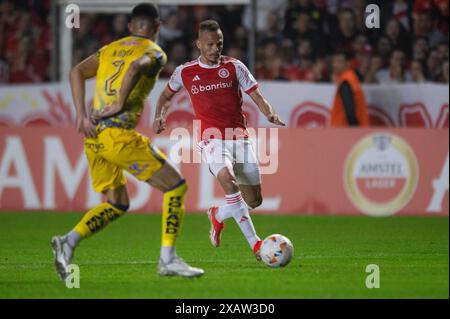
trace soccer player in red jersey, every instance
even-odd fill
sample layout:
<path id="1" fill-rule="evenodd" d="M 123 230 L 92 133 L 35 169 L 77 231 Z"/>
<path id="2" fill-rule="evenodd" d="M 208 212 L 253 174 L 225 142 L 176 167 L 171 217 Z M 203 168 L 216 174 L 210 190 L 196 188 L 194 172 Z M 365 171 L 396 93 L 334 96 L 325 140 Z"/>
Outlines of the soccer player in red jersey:
<path id="1" fill-rule="evenodd" d="M 196 119 L 201 121 L 201 140 L 198 145 L 204 160 L 208 163 L 210 171 L 217 179 L 225 192 L 226 205 L 210 208 L 207 213 L 211 223 L 210 240 L 214 247 L 220 246 L 221 235 L 225 220 L 233 217 L 243 233 L 258 260 L 261 241 L 256 232 L 248 211 L 261 205 L 262 201 L 260 173 L 258 163 L 250 142 L 242 109 L 243 102 L 241 89 L 252 98 L 262 113 L 267 117 L 268 121 L 277 125 L 286 126 L 260 92 L 257 81 L 242 62 L 236 59 L 221 55 L 223 47 L 223 35 L 218 23 L 213 20 L 205 20 L 200 25 L 197 46 L 201 54 L 199 58 L 176 68 L 167 86 L 161 94 L 157 106 L 154 123 L 154 132 L 159 133 L 165 129 L 165 115 L 170 101 L 175 94 L 183 87 L 187 90 L 194 108 Z"/>

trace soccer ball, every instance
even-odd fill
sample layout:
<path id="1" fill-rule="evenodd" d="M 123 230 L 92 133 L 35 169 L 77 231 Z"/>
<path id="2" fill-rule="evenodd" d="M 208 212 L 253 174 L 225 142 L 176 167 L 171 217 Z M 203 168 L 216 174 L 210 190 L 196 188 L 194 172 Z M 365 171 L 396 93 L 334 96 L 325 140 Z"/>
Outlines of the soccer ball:
<path id="1" fill-rule="evenodd" d="M 290 240 L 286 237 L 282 235 L 278 234 L 272 234 L 263 240 L 261 247 L 260 254 L 263 262 L 270 267 L 274 268 L 286 266 L 290 261 L 293 255 L 293 246 Z"/>

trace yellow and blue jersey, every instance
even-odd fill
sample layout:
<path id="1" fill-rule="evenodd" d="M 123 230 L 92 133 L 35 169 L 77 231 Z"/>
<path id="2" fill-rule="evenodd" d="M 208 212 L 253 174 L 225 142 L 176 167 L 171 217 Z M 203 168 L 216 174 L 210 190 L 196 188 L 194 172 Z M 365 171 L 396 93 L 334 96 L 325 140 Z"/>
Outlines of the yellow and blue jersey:
<path id="1" fill-rule="evenodd" d="M 118 127 L 130 129 L 135 127 L 142 113 L 145 101 L 158 78 L 160 72 L 166 63 L 167 57 L 164 51 L 154 42 L 147 38 L 136 36 L 128 36 L 103 47 L 98 52 L 99 64 L 97 75 L 95 92 L 93 109 L 100 112 L 104 110 L 119 98 L 119 93 L 123 79 L 131 63 L 144 55 L 148 55 L 151 59 L 152 63 L 150 68 L 142 74 L 136 85 L 130 94 L 121 112 L 109 118 L 100 120 L 99 125 L 110 127 Z"/>

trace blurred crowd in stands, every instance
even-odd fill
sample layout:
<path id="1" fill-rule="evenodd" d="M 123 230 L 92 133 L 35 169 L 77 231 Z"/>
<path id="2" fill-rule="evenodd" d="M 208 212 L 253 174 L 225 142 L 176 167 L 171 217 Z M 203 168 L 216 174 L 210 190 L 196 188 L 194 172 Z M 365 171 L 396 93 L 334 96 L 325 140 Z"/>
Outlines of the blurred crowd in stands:
<path id="1" fill-rule="evenodd" d="M 448 83 L 449 77 L 448 19 L 449 15 L 449 0 L 290 0 L 258 0 L 257 26 L 256 65 L 255 75 L 260 80 L 274 80 L 320 82 L 330 82 L 334 78 L 330 69 L 330 58 L 334 52 L 346 52 L 352 57 L 351 63 L 365 83 L 441 82 Z M 51 67 L 50 54 L 52 44 L 50 22 L 50 12 L 51 0 L 0 0 L 0 83 L 23 83 L 48 81 Z M 169 76 L 177 65 L 198 57 L 195 41 L 199 23 L 206 19 L 217 19 L 221 25 L 225 39 L 224 53 L 248 63 L 248 50 L 251 15 L 250 6 L 227 5 L 219 6 L 193 6 L 165 5 L 160 7 L 162 23 L 158 41 L 168 55 L 169 61 L 162 74 L 163 78 Z M 73 64 L 77 63 L 106 44 L 128 34 L 127 26 L 128 18 L 126 14 L 92 14 L 81 12 L 81 28 L 73 30 Z M 366 7 L 368 3 L 377 4 L 380 9 L 381 29 L 366 28 Z"/>
<path id="2" fill-rule="evenodd" d="M 51 0 L 0 0 L 0 83 L 28 83 L 48 81 L 50 72 L 50 57 L 52 43 L 50 21 L 50 14 Z"/>

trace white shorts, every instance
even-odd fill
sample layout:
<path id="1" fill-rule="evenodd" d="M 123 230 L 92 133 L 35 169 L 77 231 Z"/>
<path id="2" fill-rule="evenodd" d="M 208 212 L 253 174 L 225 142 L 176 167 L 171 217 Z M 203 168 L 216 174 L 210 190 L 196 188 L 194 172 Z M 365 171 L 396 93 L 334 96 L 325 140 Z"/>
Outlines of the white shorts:
<path id="1" fill-rule="evenodd" d="M 216 177 L 220 170 L 228 166 L 234 172 L 237 183 L 241 185 L 261 185 L 261 179 L 258 161 L 251 143 L 248 139 L 229 140 L 215 139 L 211 139 L 198 143 L 198 147 L 202 155 L 202 160 L 208 164 L 210 172 Z"/>

